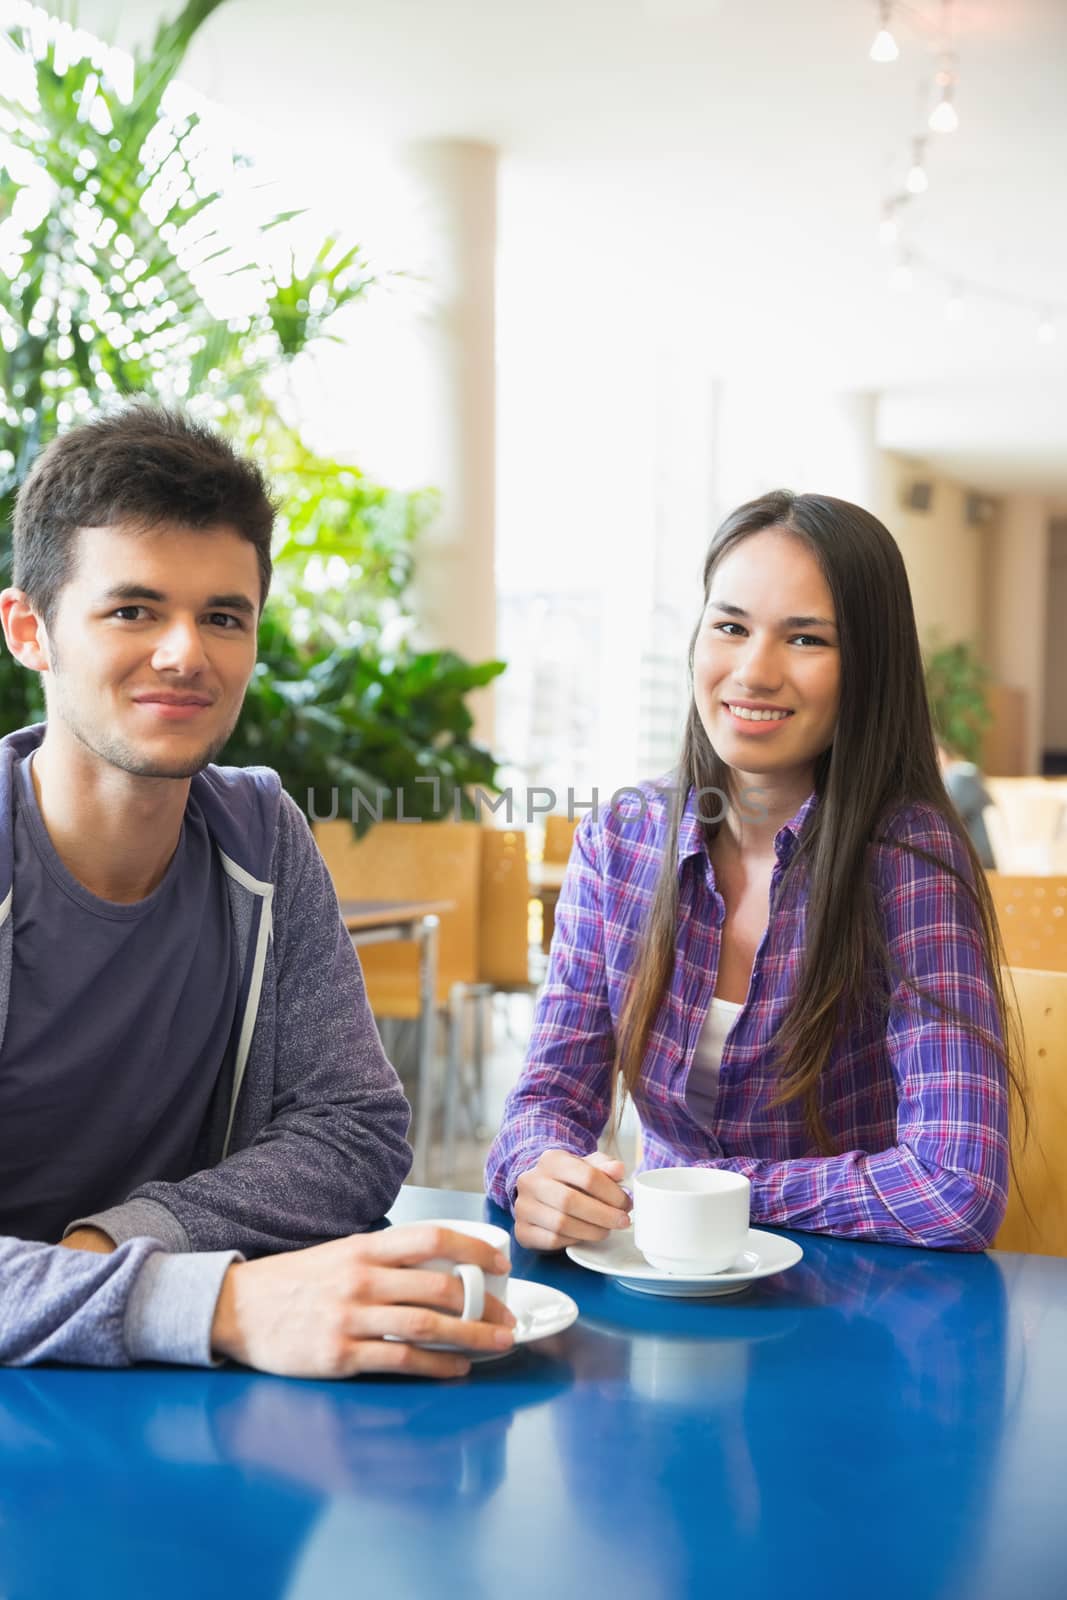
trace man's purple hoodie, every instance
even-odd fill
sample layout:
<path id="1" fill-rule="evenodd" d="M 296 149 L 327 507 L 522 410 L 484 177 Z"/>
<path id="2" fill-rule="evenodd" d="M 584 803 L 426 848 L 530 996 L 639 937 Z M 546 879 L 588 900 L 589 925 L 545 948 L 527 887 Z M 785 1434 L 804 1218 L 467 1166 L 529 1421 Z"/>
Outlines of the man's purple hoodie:
<path id="1" fill-rule="evenodd" d="M 143 1360 L 209 1364 L 211 1319 L 224 1273 L 237 1258 L 296 1249 L 365 1229 L 388 1211 L 410 1166 L 407 1102 L 380 1045 L 354 950 L 341 922 L 332 884 L 304 818 L 271 770 L 207 767 L 191 781 L 224 869 L 240 962 L 236 1057 L 229 1117 L 208 1165 L 176 1182 L 147 1182 L 118 1206 L 78 1222 L 102 1228 L 119 1247 L 109 1256 L 0 1237 L 0 1366 L 50 1361 L 116 1367 Z M 44 728 L 36 725 L 0 740 L 0 1065 L 10 992 L 13 916 L 12 794 L 17 764 L 42 741 Z"/>

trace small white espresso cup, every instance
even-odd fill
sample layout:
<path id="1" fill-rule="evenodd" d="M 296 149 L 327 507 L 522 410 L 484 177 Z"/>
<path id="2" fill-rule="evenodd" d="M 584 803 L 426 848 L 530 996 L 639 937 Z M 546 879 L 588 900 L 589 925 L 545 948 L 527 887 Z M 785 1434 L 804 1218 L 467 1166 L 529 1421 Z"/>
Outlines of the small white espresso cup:
<path id="1" fill-rule="evenodd" d="M 633 1179 L 633 1237 L 637 1248 L 653 1268 L 679 1276 L 712 1274 L 726 1270 L 743 1250 L 749 1227 L 750 1183 L 743 1175 L 715 1169 L 676 1167 L 639 1172 Z"/>
<path id="2" fill-rule="evenodd" d="M 480 1320 L 484 1311 L 484 1295 L 492 1295 L 502 1302 L 506 1301 L 507 1274 L 488 1274 L 472 1264 L 458 1264 L 445 1258 L 434 1258 L 419 1264 L 418 1270 L 447 1271 L 460 1278 L 464 1284 L 465 1296 L 463 1312 L 458 1314 L 465 1320 Z M 499 1251 L 510 1261 L 511 1251 L 511 1237 L 506 1230 L 492 1224 L 460 1219 L 432 1218 L 418 1220 L 427 1226 L 447 1229 L 483 1240 Z M 467 1309 L 472 1291 L 470 1286 L 476 1278 L 482 1288 L 476 1309 Z"/>

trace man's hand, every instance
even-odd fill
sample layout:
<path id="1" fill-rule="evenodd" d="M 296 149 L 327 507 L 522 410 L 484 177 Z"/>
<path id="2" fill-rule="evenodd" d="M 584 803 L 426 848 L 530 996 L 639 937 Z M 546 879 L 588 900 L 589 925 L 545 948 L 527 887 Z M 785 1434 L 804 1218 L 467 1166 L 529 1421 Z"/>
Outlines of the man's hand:
<path id="1" fill-rule="evenodd" d="M 424 1350 L 407 1341 L 440 1342 L 498 1354 L 514 1345 L 514 1316 L 490 1295 L 486 1297 L 484 1320 L 467 1322 L 446 1313 L 462 1311 L 464 1287 L 457 1278 L 441 1271 L 418 1271 L 418 1263 L 440 1257 L 479 1265 L 490 1275 L 508 1271 L 507 1260 L 485 1241 L 436 1226 L 409 1224 L 230 1267 L 224 1278 L 212 1328 L 212 1351 L 263 1371 L 298 1377 L 337 1378 L 372 1372 L 445 1377 L 463 1376 L 471 1367 L 466 1355 Z"/>
<path id="2" fill-rule="evenodd" d="M 91 1226 L 76 1229 L 60 1242 L 62 1247 L 96 1253 L 113 1253 L 116 1247 L 112 1239 L 101 1230 Z"/>
<path id="3" fill-rule="evenodd" d="M 515 1208 L 515 1239 L 524 1246 L 541 1251 L 561 1250 L 571 1244 L 602 1240 L 613 1230 L 629 1227 L 631 1200 L 618 1181 L 624 1175 L 624 1164 L 596 1152 L 584 1158 L 558 1148 L 543 1152 L 535 1165 L 518 1178 Z"/>

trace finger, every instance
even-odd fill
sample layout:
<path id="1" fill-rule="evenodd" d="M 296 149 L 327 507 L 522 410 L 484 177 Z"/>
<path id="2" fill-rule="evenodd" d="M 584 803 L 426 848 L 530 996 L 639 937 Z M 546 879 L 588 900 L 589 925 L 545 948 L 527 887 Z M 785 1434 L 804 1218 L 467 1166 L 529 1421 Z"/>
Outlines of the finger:
<path id="1" fill-rule="evenodd" d="M 570 1187 L 589 1194 L 603 1203 L 621 1210 L 628 1209 L 628 1197 L 616 1182 L 586 1158 L 576 1157 L 567 1152 L 549 1152 L 539 1169 L 546 1176 L 565 1183 Z"/>
<path id="2" fill-rule="evenodd" d="M 558 1207 L 545 1205 L 535 1200 L 529 1200 L 523 1204 L 521 1212 L 517 1209 L 516 1216 L 526 1227 L 539 1229 L 552 1236 L 558 1242 L 552 1247 L 559 1248 L 568 1243 L 595 1242 L 607 1237 L 612 1229 L 599 1227 L 593 1224 L 563 1214 Z"/>
<path id="3" fill-rule="evenodd" d="M 421 1261 L 441 1257 L 454 1261 L 475 1264 L 490 1274 L 499 1274 L 509 1271 L 509 1260 L 487 1241 L 434 1225 L 414 1223 L 394 1226 L 372 1235 L 356 1236 L 367 1243 L 367 1253 L 378 1261 L 395 1265 L 416 1265 Z"/>
<path id="4" fill-rule="evenodd" d="M 424 1271 L 417 1268 L 381 1268 L 363 1272 L 360 1276 L 359 1291 L 355 1298 L 362 1307 L 388 1305 L 422 1306 L 459 1315 L 463 1308 L 465 1298 L 463 1282 L 456 1275 L 442 1271 Z M 487 1294 L 482 1320 L 491 1321 L 507 1327 L 515 1326 L 515 1318 L 499 1300 Z"/>
<path id="5" fill-rule="evenodd" d="M 372 1338 L 384 1339 L 387 1334 L 393 1339 L 412 1343 L 452 1345 L 479 1352 L 499 1353 L 512 1347 L 514 1340 L 513 1328 L 497 1324 L 454 1317 L 420 1306 L 375 1306 L 360 1308 L 349 1329 L 350 1337 L 359 1339 Z"/>
<path id="6" fill-rule="evenodd" d="M 553 1180 L 542 1180 L 541 1184 L 531 1192 L 531 1198 L 541 1204 L 557 1211 L 564 1217 L 575 1221 L 592 1225 L 605 1231 L 629 1226 L 629 1215 L 626 1211 L 607 1205 L 583 1192 Z"/>
<path id="7" fill-rule="evenodd" d="M 505 1303 L 498 1298 L 490 1294 L 486 1294 L 482 1321 L 510 1328 L 515 1328 L 517 1320 Z"/>
<path id="8" fill-rule="evenodd" d="M 362 1275 L 358 1299 L 363 1306 L 396 1305 L 424 1306 L 434 1309 L 458 1313 L 462 1310 L 464 1299 L 463 1283 L 454 1275 L 445 1271 L 421 1270 L 417 1267 L 407 1268 L 381 1267 Z"/>
<path id="9" fill-rule="evenodd" d="M 632 1193 L 622 1185 L 626 1175 L 626 1164 L 621 1160 L 609 1158 L 600 1152 L 594 1152 L 586 1158 L 587 1164 L 604 1173 L 607 1178 L 613 1182 L 619 1193 L 613 1198 L 611 1204 L 624 1207 L 628 1214 L 633 1208 Z"/>
<path id="10" fill-rule="evenodd" d="M 515 1239 L 526 1248 L 543 1252 L 563 1250 L 570 1243 L 575 1242 L 563 1238 L 551 1230 L 516 1219 Z"/>
<path id="11" fill-rule="evenodd" d="M 625 1163 L 617 1158 L 610 1158 L 599 1151 L 592 1153 L 585 1158 L 587 1164 L 602 1172 L 617 1184 L 621 1184 L 626 1170 Z"/>

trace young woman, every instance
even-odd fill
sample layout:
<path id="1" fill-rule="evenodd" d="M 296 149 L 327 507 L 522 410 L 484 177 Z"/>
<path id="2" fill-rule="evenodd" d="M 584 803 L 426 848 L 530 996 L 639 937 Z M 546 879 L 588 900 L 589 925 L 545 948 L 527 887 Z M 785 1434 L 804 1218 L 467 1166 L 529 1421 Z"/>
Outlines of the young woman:
<path id="1" fill-rule="evenodd" d="M 512 1093 L 486 1168 L 489 1196 L 514 1210 L 519 1242 L 549 1251 L 630 1225 L 622 1165 L 596 1152 L 620 1088 L 632 1094 L 641 1122 L 645 1166 L 708 1165 L 742 1172 L 752 1180 L 752 1222 L 936 1248 L 980 1249 L 990 1244 L 1005 1211 L 1009 1164 L 1008 1095 L 1017 1080 L 1009 1055 L 996 926 L 985 878 L 938 771 L 910 593 L 901 554 L 883 524 L 857 506 L 827 497 L 773 493 L 740 507 L 719 528 L 705 562 L 705 606 L 690 652 L 693 697 L 677 775 L 579 827 L 558 908 L 551 960 L 522 1077 Z"/>

